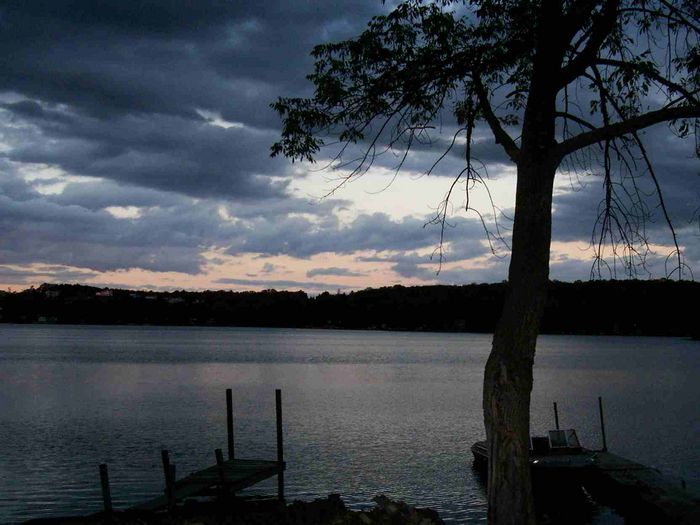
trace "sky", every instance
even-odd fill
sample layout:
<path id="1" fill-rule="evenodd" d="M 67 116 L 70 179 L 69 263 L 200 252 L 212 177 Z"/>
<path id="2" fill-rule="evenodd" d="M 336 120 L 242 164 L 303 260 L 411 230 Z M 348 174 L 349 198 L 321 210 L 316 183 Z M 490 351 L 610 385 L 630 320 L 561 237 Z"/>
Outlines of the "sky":
<path id="1" fill-rule="evenodd" d="M 371 17 L 392 7 L 377 0 L 319 1 L 141 1 L 5 1 L 0 9 L 0 288 L 16 290 L 50 281 L 160 290 L 197 289 L 342 291 L 376 286 L 497 282 L 507 279 L 508 240 L 514 201 L 515 171 L 484 128 L 475 130 L 475 153 L 487 170 L 484 174 L 496 211 L 483 184 L 471 189 L 470 204 L 482 214 L 463 210 L 467 188 L 458 184 L 445 231 L 443 264 L 439 264 L 440 227 L 430 224 L 453 178 L 464 166 L 463 149 L 456 148 L 429 176 L 425 174 L 451 137 L 449 122 L 435 130 L 433 143 L 412 151 L 398 174 L 394 171 L 401 152 L 384 154 L 364 176 L 338 188 L 347 168 L 327 168 L 323 151 L 319 163 L 293 163 L 270 155 L 270 146 L 279 138 L 281 122 L 269 104 L 281 96 L 309 96 L 313 88 L 305 78 L 312 70 L 312 46 L 356 36 Z M 554 201 L 551 278 L 570 281 L 590 279 L 593 260 L 591 236 L 604 192 L 600 172 L 558 173 Z M 660 124 L 643 133 L 690 271 L 700 276 L 700 180 L 693 139 L 680 140 Z M 666 278 L 673 239 L 659 214 L 648 180 L 639 178 L 651 217 L 644 228 L 652 250 L 638 278 Z M 624 277 L 625 271 L 610 258 L 601 277 Z M 506 243 L 492 238 L 500 230 Z"/>

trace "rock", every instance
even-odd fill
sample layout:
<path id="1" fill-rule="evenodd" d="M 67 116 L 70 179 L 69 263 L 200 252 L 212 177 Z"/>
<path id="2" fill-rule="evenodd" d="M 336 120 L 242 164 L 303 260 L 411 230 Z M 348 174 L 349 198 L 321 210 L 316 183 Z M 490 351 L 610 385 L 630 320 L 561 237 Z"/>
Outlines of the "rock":
<path id="1" fill-rule="evenodd" d="M 379 495 L 373 499 L 377 507 L 365 512 L 347 512 L 338 516 L 330 525 L 444 525 L 437 512 L 431 509 L 421 509 L 410 506 L 404 502 L 400 501 L 395 501 L 383 495 Z"/>
<path id="2" fill-rule="evenodd" d="M 188 502 L 178 508 L 176 515 L 172 516 L 165 512 L 116 512 L 110 516 L 100 513 L 84 517 L 31 520 L 33 525 L 173 525 L 444 525 L 435 510 L 414 508 L 401 501 L 395 501 L 383 495 L 374 498 L 375 507 L 367 511 L 348 511 L 339 494 L 330 494 L 327 498 L 317 499 L 311 502 L 294 501 L 286 506 L 276 500 L 270 499 L 255 501 L 235 499 L 224 504 L 212 502 Z"/>

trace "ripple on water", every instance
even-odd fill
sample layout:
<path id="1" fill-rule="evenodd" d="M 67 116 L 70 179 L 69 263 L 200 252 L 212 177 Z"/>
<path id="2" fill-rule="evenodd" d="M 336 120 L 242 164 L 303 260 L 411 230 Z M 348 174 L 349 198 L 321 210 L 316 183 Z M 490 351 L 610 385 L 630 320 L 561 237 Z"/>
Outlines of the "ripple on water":
<path id="1" fill-rule="evenodd" d="M 213 463 L 213 449 L 225 446 L 224 388 L 234 388 L 237 449 L 240 457 L 275 458 L 274 388 L 283 388 L 287 496 L 308 500 L 340 492 L 349 508 L 367 508 L 377 494 L 436 509 L 448 523 L 485 523 L 486 505 L 484 489 L 469 467 L 471 442 L 483 439 L 481 400 L 482 371 L 490 345 L 489 335 L 189 328 L 18 326 L 0 325 L 0 444 L 0 523 L 57 515 L 85 514 L 101 507 L 98 464 L 108 462 L 114 503 L 119 509 L 162 493 L 161 448 L 169 449 L 181 475 Z M 585 444 L 598 445 L 597 395 L 605 397 L 609 446 L 626 456 L 664 469 L 698 486 L 700 479 L 700 435 L 698 411 L 700 356 L 696 344 L 674 339 L 543 337 L 539 343 L 532 400 L 533 432 L 543 432 L 551 423 L 551 401 L 559 401 L 561 424 L 575 426 Z M 589 503 L 575 521 L 550 508 L 560 523 L 605 524 L 620 522 L 615 513 Z M 273 493 L 276 484 L 273 479 L 248 492 L 254 494 Z"/>

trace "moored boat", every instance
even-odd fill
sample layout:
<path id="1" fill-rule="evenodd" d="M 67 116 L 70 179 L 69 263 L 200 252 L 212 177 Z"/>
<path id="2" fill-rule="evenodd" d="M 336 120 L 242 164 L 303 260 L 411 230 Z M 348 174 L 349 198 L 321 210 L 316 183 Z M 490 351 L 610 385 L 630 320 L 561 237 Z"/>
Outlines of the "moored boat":
<path id="1" fill-rule="evenodd" d="M 570 429 L 548 431 L 547 436 L 532 436 L 530 440 L 529 460 L 533 476 L 536 480 L 550 481 L 553 477 L 558 481 L 566 479 L 580 479 L 587 469 L 593 466 L 596 461 L 596 452 L 581 447 L 575 429 Z M 474 465 L 478 470 L 487 471 L 489 451 L 486 441 L 478 441 L 471 448 L 474 458 Z"/>

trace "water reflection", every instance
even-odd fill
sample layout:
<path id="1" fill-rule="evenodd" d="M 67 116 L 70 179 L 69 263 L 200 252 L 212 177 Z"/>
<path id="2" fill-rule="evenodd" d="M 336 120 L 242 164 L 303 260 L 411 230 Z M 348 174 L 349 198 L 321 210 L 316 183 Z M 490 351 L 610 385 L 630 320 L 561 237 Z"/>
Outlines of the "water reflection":
<path id="1" fill-rule="evenodd" d="M 448 522 L 485 522 L 485 493 L 471 469 L 471 443 L 484 438 L 481 416 L 481 374 L 490 345 L 489 335 L 196 328 L 17 326 L 0 325 L 0 508 L 0 522 L 12 522 L 38 516 L 91 512 L 100 506 L 97 464 L 108 461 L 115 506 L 121 507 L 160 493 L 162 485 L 159 450 L 168 447 L 181 474 L 212 463 L 214 449 L 226 445 L 224 389 L 233 387 L 237 448 L 242 457 L 275 458 L 274 388 L 284 390 L 288 496 L 309 499 L 340 491 L 350 507 L 365 506 L 379 493 L 437 509 Z M 552 428 L 551 401 L 558 401 L 562 427 L 575 427 L 584 446 L 598 445 L 597 395 L 605 396 L 609 446 L 616 452 L 669 471 L 693 483 L 700 472 L 700 419 L 698 411 L 700 356 L 696 343 L 675 339 L 542 337 L 536 363 L 532 418 L 533 434 Z M 581 523 L 616 523 L 615 515 L 582 500 Z M 556 508 L 545 511 L 551 520 L 572 520 Z M 274 479 L 255 490 L 274 494 Z"/>

